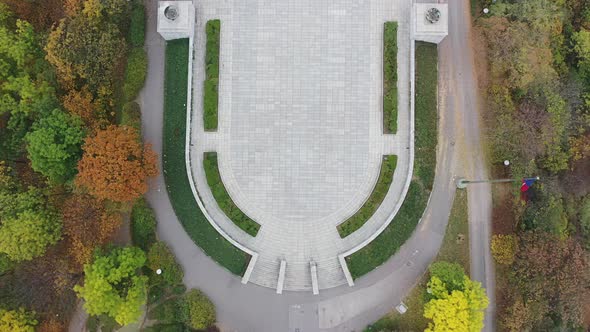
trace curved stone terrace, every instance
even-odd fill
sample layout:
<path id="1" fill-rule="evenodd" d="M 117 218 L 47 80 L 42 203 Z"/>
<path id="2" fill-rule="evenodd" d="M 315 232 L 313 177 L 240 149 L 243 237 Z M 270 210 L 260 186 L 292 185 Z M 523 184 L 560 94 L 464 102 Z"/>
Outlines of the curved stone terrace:
<path id="1" fill-rule="evenodd" d="M 189 152 L 192 176 L 198 193 L 211 221 L 223 230 L 222 234 L 257 254 L 257 259 L 250 263 L 247 280 L 262 286 L 293 291 L 312 290 L 312 270 L 317 269 L 317 285 L 319 290 L 352 283 L 343 258 L 366 245 L 386 227 L 401 205 L 410 181 L 413 159 L 413 115 L 410 109 L 410 2 L 389 0 L 283 0 L 205 0 L 196 2 L 196 22 L 193 73 L 193 100 Z M 203 128 L 203 80 L 204 76 L 205 24 L 210 19 L 221 19 L 220 79 L 219 86 L 219 122 L 217 132 L 205 132 Z M 383 135 L 382 92 L 383 23 L 387 21 L 398 21 L 398 132 L 394 135 Z M 240 230 L 218 207 L 207 184 L 203 167 L 203 152 L 217 151 L 221 177 L 232 199 L 242 211 L 262 226 L 254 238 Z M 398 159 L 392 184 L 385 199 L 374 215 L 359 230 L 344 238 L 339 237 L 337 226 L 357 211 L 371 194 L 379 175 L 382 156 L 396 154 Z M 284 269 L 284 284 L 279 276 Z"/>

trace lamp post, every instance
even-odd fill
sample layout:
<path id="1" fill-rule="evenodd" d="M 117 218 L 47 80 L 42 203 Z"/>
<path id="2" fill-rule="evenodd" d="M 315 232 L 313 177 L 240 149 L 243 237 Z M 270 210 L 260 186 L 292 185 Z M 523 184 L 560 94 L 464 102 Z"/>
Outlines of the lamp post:
<path id="1" fill-rule="evenodd" d="M 476 180 L 467 180 L 463 178 L 459 178 L 456 182 L 456 185 L 458 189 L 464 189 L 466 188 L 468 184 L 487 183 L 501 183 L 516 182 L 521 180 L 519 179 L 498 179 Z M 524 178 L 524 180 L 538 180 L 541 178 L 537 176 L 536 177 L 532 177 Z"/>

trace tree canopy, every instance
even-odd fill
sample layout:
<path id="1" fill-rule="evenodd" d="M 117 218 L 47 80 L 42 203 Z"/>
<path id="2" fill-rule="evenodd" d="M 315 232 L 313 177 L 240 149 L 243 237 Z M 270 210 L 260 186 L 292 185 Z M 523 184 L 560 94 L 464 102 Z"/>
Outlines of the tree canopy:
<path id="1" fill-rule="evenodd" d="M 82 127 L 82 122 L 77 116 L 73 116 L 56 109 L 33 125 L 32 130 L 26 135 L 27 149 L 33 169 L 45 175 L 51 182 L 58 183 L 62 183 L 72 179 L 76 172 L 76 166 L 78 161 L 81 156 L 81 147 L 85 133 Z"/>
<path id="2" fill-rule="evenodd" d="M 156 156 L 149 145 L 144 147 L 139 141 L 138 135 L 135 129 L 125 126 L 115 126 L 111 125 L 105 129 L 97 131 L 94 136 L 86 138 L 83 148 L 84 154 L 78 165 L 78 175 L 76 183 L 86 188 L 94 196 L 100 199 L 107 199 L 117 202 L 131 202 L 146 192 L 148 188 L 147 183 L 148 178 L 157 175 Z"/>
<path id="3" fill-rule="evenodd" d="M 462 267 L 456 263 L 438 262 L 432 265 L 430 269 L 431 278 L 428 284 L 428 289 L 431 299 L 425 304 L 424 311 L 424 317 L 432 320 L 426 331 L 432 332 L 443 331 L 480 331 L 483 327 L 484 310 L 488 305 L 488 300 L 484 290 L 479 282 L 470 280 L 464 273 Z"/>
<path id="4" fill-rule="evenodd" d="M 116 248 L 106 255 L 98 255 L 91 264 L 87 264 L 84 268 L 85 277 L 83 286 L 78 285 L 73 288 L 85 302 L 84 307 L 90 315 L 106 314 L 113 318 L 121 325 L 126 325 L 137 320 L 141 314 L 141 306 L 145 304 L 147 297 L 146 293 L 147 277 L 138 274 L 139 269 L 143 267 L 146 261 L 146 256 L 141 249 L 135 247 Z"/>
<path id="5" fill-rule="evenodd" d="M 12 310 L 0 309 L 0 331 L 13 332 L 34 332 L 36 326 L 38 322 L 34 317 L 34 313 L 26 312 L 23 307 L 16 310 Z"/>

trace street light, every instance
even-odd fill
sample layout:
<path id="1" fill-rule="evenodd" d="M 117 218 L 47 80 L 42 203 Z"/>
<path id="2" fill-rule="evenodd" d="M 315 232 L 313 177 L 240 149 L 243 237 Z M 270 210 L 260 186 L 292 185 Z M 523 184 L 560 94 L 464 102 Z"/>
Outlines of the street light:
<path id="1" fill-rule="evenodd" d="M 161 269 L 157 269 L 156 272 L 157 275 L 161 275 L 162 271 Z"/>

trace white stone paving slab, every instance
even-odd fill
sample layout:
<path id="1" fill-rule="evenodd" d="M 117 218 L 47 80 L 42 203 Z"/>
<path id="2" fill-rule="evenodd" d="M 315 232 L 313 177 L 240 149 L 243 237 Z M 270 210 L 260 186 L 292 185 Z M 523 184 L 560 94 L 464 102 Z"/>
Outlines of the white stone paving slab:
<path id="1" fill-rule="evenodd" d="M 316 262 L 319 289 L 324 289 L 348 283 L 337 256 L 371 240 L 393 217 L 405 195 L 412 167 L 412 128 L 409 104 L 409 40 L 410 1 L 380 0 L 205 0 L 194 2 L 197 12 L 193 84 L 194 90 L 190 153 L 193 177 L 200 197 L 210 215 L 229 237 L 259 254 L 249 281 L 276 289 L 282 259 L 287 265 L 283 289 L 288 290 L 311 290 L 310 261 Z M 219 124 L 217 133 L 204 133 L 202 118 L 202 90 L 204 74 L 205 23 L 214 18 L 221 19 L 221 46 L 219 100 Z M 398 133 L 384 136 L 382 120 L 382 59 L 383 25 L 384 21 L 398 21 L 398 84 L 399 98 Z M 218 207 L 207 185 L 202 165 L 202 153 L 206 151 L 217 151 L 222 180 L 235 203 L 262 226 L 257 236 L 251 237 L 235 226 Z M 398 164 L 390 190 L 382 205 L 368 222 L 356 232 L 344 239 L 339 236 L 336 227 L 359 209 L 370 194 L 378 178 L 382 156 L 391 153 L 398 154 Z"/>

